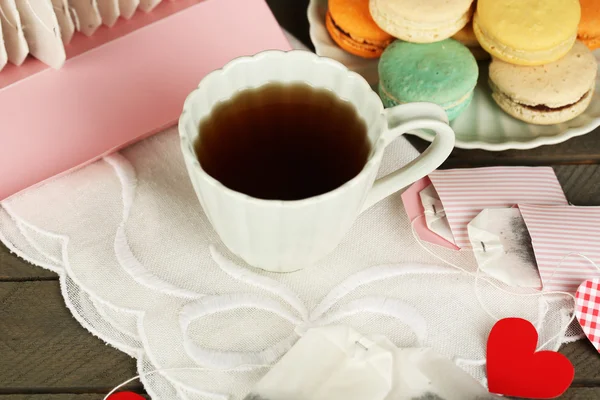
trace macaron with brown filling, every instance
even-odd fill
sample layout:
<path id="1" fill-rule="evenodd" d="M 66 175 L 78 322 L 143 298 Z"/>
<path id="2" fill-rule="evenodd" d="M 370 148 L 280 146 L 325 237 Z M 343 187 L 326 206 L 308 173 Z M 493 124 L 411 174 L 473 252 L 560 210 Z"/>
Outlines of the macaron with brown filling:
<path id="1" fill-rule="evenodd" d="M 489 77 L 493 100 L 506 112 L 517 119 L 533 124 L 548 125 L 561 123 L 572 119 L 583 113 L 590 104 L 594 93 L 598 67 L 596 59 L 589 49 L 581 42 L 577 41 L 571 50 L 562 58 L 557 61 L 538 66 L 519 66 L 494 58 L 489 68 Z"/>
<path id="2" fill-rule="evenodd" d="M 326 26 L 330 35 L 337 45 L 344 50 L 354 55 L 366 58 L 377 58 L 382 54 L 385 49 L 394 39 L 391 35 L 380 29 L 371 16 L 369 10 L 369 0 L 329 0 L 326 18 Z"/>

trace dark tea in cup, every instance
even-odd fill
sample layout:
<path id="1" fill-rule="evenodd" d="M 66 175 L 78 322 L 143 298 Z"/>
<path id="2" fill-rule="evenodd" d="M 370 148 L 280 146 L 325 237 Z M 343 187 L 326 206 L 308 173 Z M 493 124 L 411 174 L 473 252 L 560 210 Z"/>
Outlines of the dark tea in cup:
<path id="1" fill-rule="evenodd" d="M 209 116 L 200 123 L 201 135 L 196 143 L 195 150 L 202 168 L 210 175 L 230 189 L 261 199 L 288 200 L 300 200 L 332 191 L 352 179 L 363 169 L 371 151 L 371 145 L 367 135 L 367 126 L 351 103 L 343 100 L 327 89 L 315 88 L 303 83 L 291 84 L 272 83 L 253 89 L 242 90 L 231 98 L 214 106 Z"/>

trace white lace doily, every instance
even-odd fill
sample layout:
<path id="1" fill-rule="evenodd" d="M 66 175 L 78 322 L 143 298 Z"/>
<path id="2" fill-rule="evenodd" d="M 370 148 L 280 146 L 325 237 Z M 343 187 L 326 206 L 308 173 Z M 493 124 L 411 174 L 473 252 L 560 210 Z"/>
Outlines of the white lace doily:
<path id="1" fill-rule="evenodd" d="M 308 327 L 344 323 L 364 334 L 384 334 L 399 347 L 426 346 L 454 360 L 476 378 L 485 383 L 485 344 L 494 320 L 483 311 L 476 298 L 473 277 L 442 265 L 415 242 L 399 194 L 389 197 L 361 215 L 336 251 L 317 265 L 291 274 L 274 274 L 248 267 L 229 253 L 210 226 L 192 189 L 180 152 L 177 131 L 174 127 L 104 159 L 0 203 L 0 240 L 22 258 L 59 274 L 63 295 L 74 317 L 93 334 L 137 359 L 140 374 L 156 369 L 202 367 L 195 371 L 175 371 L 156 373 L 142 379 L 153 400 L 196 399 L 242 399 L 254 384 L 278 358 L 288 350 Z M 538 327 L 541 343 L 561 332 L 572 310 L 569 298 L 516 297 L 506 294 L 480 281 L 479 291 L 489 310 L 499 317 L 522 317 L 530 320 Z M 414 159 L 418 152 L 402 137 L 387 149 L 380 175 L 384 175 Z M 473 255 L 431 246 L 437 254 L 467 269 L 475 270 Z M 565 338 L 560 334 L 546 348 L 557 349 Z"/>

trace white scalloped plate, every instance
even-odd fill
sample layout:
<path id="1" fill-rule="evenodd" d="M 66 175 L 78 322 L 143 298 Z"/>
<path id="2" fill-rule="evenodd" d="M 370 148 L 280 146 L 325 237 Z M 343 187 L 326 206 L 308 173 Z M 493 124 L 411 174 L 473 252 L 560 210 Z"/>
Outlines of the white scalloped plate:
<path id="1" fill-rule="evenodd" d="M 595 92 L 591 104 L 584 114 L 572 120 L 562 124 L 543 126 L 528 124 L 515 119 L 502 111 L 492 99 L 487 81 L 487 65 L 480 68 L 480 78 L 471 105 L 451 124 L 456 133 L 456 147 L 467 149 L 481 149 L 493 151 L 499 151 L 511 149 L 529 149 L 545 145 L 561 143 L 573 137 L 583 135 L 590 132 L 600 125 L 600 72 L 597 79 Z M 327 0 L 311 0 L 308 9 L 308 17 L 310 25 L 310 36 L 318 55 L 328 57 L 343 63 L 350 69 L 361 74 L 374 86 L 377 82 L 377 60 L 367 60 L 349 54 L 342 50 L 331 40 L 324 23 L 327 9 Z M 411 133 L 426 140 L 431 141 L 433 137 L 430 133 L 423 131 L 416 131 Z M 595 56 L 600 61 L 600 51 L 595 51 Z"/>

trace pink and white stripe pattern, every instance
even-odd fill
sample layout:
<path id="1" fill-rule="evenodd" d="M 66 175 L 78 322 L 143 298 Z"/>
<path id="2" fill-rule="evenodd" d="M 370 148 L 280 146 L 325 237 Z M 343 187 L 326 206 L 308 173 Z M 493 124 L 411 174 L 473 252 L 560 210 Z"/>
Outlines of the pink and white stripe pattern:
<path id="1" fill-rule="evenodd" d="M 457 245 L 461 248 L 471 247 L 468 236 L 467 225 L 484 209 L 510 207 L 520 204 L 567 205 L 567 200 L 552 168 L 548 167 L 488 167 L 484 168 L 445 170 L 434 171 L 429 176 L 443 204 L 446 215 Z"/>
<path id="2" fill-rule="evenodd" d="M 585 280 L 600 276 L 600 271 L 589 261 L 577 254 L 583 255 L 593 261 L 596 265 L 600 267 L 600 207 L 589 207 L 563 206 L 549 207 L 518 204 L 530 234 L 544 290 L 561 291 L 575 293 L 579 285 Z"/>

